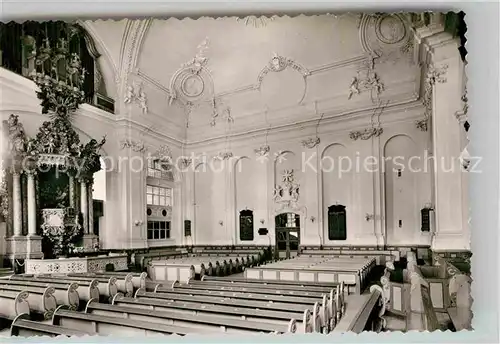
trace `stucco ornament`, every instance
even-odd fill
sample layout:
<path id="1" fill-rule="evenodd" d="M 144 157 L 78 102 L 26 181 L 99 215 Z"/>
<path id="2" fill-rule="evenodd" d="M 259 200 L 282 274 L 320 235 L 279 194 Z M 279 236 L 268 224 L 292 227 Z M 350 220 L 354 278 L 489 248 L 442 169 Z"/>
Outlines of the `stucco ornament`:
<path id="1" fill-rule="evenodd" d="M 360 41 L 365 52 L 376 54 L 378 60 L 383 61 L 396 60 L 402 57 L 401 56 L 412 59 L 413 57 L 412 50 L 413 52 L 414 39 L 410 27 L 410 21 L 407 15 L 400 13 L 377 13 L 373 14 L 365 14 L 361 17 L 359 25 L 360 35 Z"/>
<path id="2" fill-rule="evenodd" d="M 294 207 L 298 201 L 300 196 L 299 191 L 299 184 L 295 183 L 294 170 L 292 169 L 290 170 L 283 170 L 281 178 L 281 184 L 276 184 L 273 193 L 273 198 L 275 202 L 284 206 L 289 207 Z"/>
<path id="3" fill-rule="evenodd" d="M 138 82 L 134 82 L 126 87 L 126 91 L 124 97 L 124 103 L 126 104 L 137 103 L 141 109 L 143 113 L 147 114 L 148 110 L 147 101 L 147 97 L 143 89 L 143 85 Z"/>
<path id="4" fill-rule="evenodd" d="M 180 68 L 175 72 L 170 81 L 169 100 L 169 105 L 171 105 L 176 101 L 185 106 L 190 103 L 193 104 L 206 101 L 211 101 L 214 97 L 214 86 L 211 74 L 207 67 L 209 60 L 206 54 L 209 48 L 209 41 L 206 37 L 197 47 L 197 51 L 194 57 L 190 60 L 182 64 Z"/>

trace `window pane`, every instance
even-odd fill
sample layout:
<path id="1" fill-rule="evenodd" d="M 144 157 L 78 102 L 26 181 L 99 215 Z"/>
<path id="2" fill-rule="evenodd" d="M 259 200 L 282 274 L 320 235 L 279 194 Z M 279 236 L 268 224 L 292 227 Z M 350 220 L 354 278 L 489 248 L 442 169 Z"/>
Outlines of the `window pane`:
<path id="1" fill-rule="evenodd" d="M 166 203 L 165 201 L 166 205 L 165 203 L 166 206 L 171 206 L 172 205 L 171 198 L 172 197 L 168 197 L 167 199 L 166 197 Z"/>
<path id="2" fill-rule="evenodd" d="M 166 190 L 166 195 L 171 196 L 171 191 L 173 190 L 169 188 L 164 190 Z"/>
<path id="3" fill-rule="evenodd" d="M 147 232 L 147 236 L 148 240 L 154 239 L 153 238 L 153 232 L 152 230 L 148 230 Z"/>
<path id="4" fill-rule="evenodd" d="M 153 196 L 149 194 L 147 196 L 147 204 L 151 205 L 153 201 Z"/>
<path id="5" fill-rule="evenodd" d="M 166 205 L 166 201 L 165 197 L 161 197 L 160 200 L 160 205 L 165 206 Z"/>
<path id="6" fill-rule="evenodd" d="M 155 230 L 154 233 L 154 239 L 159 239 L 159 230 Z"/>
<path id="7" fill-rule="evenodd" d="M 166 229 L 166 223 L 162 221 L 161 223 L 160 221 L 160 229 Z"/>
<path id="8" fill-rule="evenodd" d="M 147 193 L 150 194 L 152 193 L 152 186 L 148 185 L 147 186 Z"/>
<path id="9" fill-rule="evenodd" d="M 165 230 L 161 230 L 160 233 L 160 239 L 165 239 L 166 237 L 166 232 Z"/>
<path id="10" fill-rule="evenodd" d="M 166 238 L 170 238 L 170 230 L 166 230 Z"/>
<path id="11" fill-rule="evenodd" d="M 168 229 L 170 229 L 170 222 L 165 222 L 167 230 Z"/>
<path id="12" fill-rule="evenodd" d="M 160 188 L 159 192 L 160 190 L 160 195 L 165 195 L 166 193 L 166 189 L 164 188 Z"/>

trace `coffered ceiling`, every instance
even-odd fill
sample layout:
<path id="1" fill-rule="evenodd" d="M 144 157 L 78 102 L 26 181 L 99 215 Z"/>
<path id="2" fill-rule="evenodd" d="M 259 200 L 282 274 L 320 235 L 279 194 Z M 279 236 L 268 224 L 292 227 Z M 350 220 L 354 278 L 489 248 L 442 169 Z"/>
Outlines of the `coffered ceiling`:
<path id="1" fill-rule="evenodd" d="M 413 56 L 412 35 L 405 17 L 401 15 L 363 16 L 354 14 L 337 17 L 328 15 L 317 16 L 279 17 L 262 20 L 254 17 L 241 20 L 234 18 L 169 19 L 165 20 L 154 19 L 111 21 L 86 21 L 85 25 L 103 51 L 108 69 L 113 71 L 119 111 L 125 111 L 122 105 L 128 91 L 135 87 L 147 102 L 147 111 L 138 112 L 138 120 L 150 125 L 156 124 L 180 139 L 199 139 L 219 136 L 230 131 L 256 130 L 299 120 L 316 119 L 327 111 L 331 115 L 377 105 L 381 101 L 397 102 L 414 97 L 418 87 L 418 73 Z"/>

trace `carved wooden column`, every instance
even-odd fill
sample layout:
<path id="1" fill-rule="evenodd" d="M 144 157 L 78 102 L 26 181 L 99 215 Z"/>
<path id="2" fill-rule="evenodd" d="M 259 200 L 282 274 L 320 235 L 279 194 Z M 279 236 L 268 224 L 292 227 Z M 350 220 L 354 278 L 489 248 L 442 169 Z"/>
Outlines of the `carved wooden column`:
<path id="1" fill-rule="evenodd" d="M 13 233 L 15 237 L 22 236 L 22 210 L 21 187 L 21 172 L 15 171 L 12 178 L 13 184 Z"/>
<path id="2" fill-rule="evenodd" d="M 80 179 L 80 212 L 82 213 L 83 221 L 83 231 L 84 235 L 89 233 L 88 228 L 88 202 L 87 187 L 86 182 L 84 179 Z"/>
<path id="3" fill-rule="evenodd" d="M 74 209 L 75 207 L 75 196 L 76 198 L 75 191 L 75 180 L 73 175 L 71 174 L 68 175 L 69 179 L 69 206 Z"/>
<path id="4" fill-rule="evenodd" d="M 36 200 L 35 177 L 35 173 L 31 171 L 27 173 L 27 196 L 28 228 L 28 236 L 36 236 Z"/>
<path id="5" fill-rule="evenodd" d="M 88 234 L 94 234 L 94 228 L 93 207 L 93 182 L 92 180 L 87 184 L 88 188 Z"/>
<path id="6" fill-rule="evenodd" d="M 36 172 L 32 170 L 26 172 L 27 178 L 27 215 L 28 219 L 27 222 L 28 227 L 27 244 L 27 258 L 31 258 L 36 259 L 43 257 L 42 248 L 42 238 L 37 235 L 37 209 L 36 186 Z"/>

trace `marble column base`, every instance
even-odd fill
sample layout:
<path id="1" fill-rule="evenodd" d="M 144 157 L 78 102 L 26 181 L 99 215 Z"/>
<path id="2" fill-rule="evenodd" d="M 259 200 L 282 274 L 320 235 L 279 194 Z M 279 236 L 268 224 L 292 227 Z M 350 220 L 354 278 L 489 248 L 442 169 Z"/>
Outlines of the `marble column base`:
<path id="1" fill-rule="evenodd" d="M 6 256 L 11 259 L 25 259 L 29 258 L 36 259 L 43 258 L 42 245 L 42 237 L 34 235 L 32 236 L 14 236 L 6 238 Z"/>
<path id="2" fill-rule="evenodd" d="M 93 251 L 96 249 L 95 248 L 99 242 L 99 238 L 97 235 L 93 234 L 84 234 L 83 237 L 83 246 L 86 251 Z"/>

